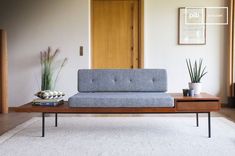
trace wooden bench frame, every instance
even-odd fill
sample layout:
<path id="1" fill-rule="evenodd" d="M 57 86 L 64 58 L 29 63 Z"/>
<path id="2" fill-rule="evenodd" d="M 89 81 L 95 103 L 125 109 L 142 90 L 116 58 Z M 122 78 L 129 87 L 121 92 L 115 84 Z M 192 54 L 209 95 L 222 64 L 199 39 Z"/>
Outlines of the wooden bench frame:
<path id="1" fill-rule="evenodd" d="M 150 107 L 94 107 L 69 107 L 68 102 L 66 101 L 61 105 L 55 107 L 37 106 L 32 106 L 32 103 L 29 103 L 16 108 L 15 112 L 38 112 L 42 113 L 42 137 L 46 136 L 45 135 L 45 114 L 49 114 L 51 113 L 55 114 L 55 125 L 57 128 L 58 124 L 58 114 L 68 113 L 77 114 L 148 114 L 171 113 L 195 113 L 196 115 L 196 122 L 197 128 L 199 125 L 198 114 L 201 113 L 207 113 L 208 115 L 208 136 L 210 139 L 211 135 L 211 112 L 215 111 L 219 111 L 221 107 L 221 105 L 219 101 L 219 98 L 206 93 L 203 93 L 199 95 L 192 97 L 185 97 L 178 93 L 171 93 L 170 95 L 174 97 L 175 107 L 170 108 Z"/>

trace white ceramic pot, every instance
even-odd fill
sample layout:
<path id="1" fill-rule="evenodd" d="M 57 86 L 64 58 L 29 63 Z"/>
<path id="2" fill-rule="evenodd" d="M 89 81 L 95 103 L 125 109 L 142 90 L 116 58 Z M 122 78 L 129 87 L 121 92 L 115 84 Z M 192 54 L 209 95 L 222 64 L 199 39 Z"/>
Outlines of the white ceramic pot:
<path id="1" fill-rule="evenodd" d="M 199 94 L 201 93 L 202 85 L 201 83 L 189 83 L 189 89 L 193 89 L 194 90 L 194 94 L 198 95 Z"/>

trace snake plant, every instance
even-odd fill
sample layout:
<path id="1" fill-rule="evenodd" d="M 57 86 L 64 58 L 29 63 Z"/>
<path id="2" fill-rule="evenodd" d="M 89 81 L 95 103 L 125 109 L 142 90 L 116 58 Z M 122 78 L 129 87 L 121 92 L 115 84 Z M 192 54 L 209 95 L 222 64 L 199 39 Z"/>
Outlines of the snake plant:
<path id="1" fill-rule="evenodd" d="M 201 80 L 203 76 L 205 76 L 207 73 L 208 72 L 204 70 L 206 70 L 206 66 L 202 67 L 203 60 L 201 59 L 200 58 L 198 63 L 196 59 L 194 62 L 194 63 L 193 65 L 190 59 L 186 59 L 186 62 L 187 66 L 191 81 L 191 83 L 200 83 Z"/>

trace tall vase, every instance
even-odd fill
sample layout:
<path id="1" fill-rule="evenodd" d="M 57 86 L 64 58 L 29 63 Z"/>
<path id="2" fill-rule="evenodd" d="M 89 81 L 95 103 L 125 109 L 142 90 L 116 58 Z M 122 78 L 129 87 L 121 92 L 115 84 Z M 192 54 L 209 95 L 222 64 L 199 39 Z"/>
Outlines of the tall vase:
<path id="1" fill-rule="evenodd" d="M 190 81 L 189 85 L 189 89 L 193 89 L 194 90 L 194 94 L 196 94 L 197 95 L 201 93 L 202 85 L 201 83 L 191 83 Z"/>
<path id="2" fill-rule="evenodd" d="M 52 79 L 52 71 L 50 66 L 44 67 L 46 66 L 42 67 L 42 71 L 41 84 L 41 89 L 42 91 L 46 90 L 50 90 L 54 89 L 52 87 L 53 80 Z"/>
<path id="3" fill-rule="evenodd" d="M 51 76 L 45 75 L 42 77 L 42 82 L 41 89 L 42 91 L 47 90 L 52 90 L 52 80 Z"/>

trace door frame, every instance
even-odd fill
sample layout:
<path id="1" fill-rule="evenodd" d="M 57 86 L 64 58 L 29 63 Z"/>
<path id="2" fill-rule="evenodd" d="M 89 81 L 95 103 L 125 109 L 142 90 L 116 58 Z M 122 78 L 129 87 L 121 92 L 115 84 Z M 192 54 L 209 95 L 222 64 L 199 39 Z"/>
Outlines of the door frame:
<path id="1" fill-rule="evenodd" d="M 138 59 L 138 68 L 144 68 L 144 0 L 138 0 L 139 14 L 139 21 L 138 19 L 139 25 L 139 31 L 138 29 L 139 34 L 139 38 L 138 45 L 139 49 L 138 54 L 139 55 Z M 93 1 L 96 1 L 94 0 L 90 0 L 90 33 L 90 52 L 91 64 L 91 68 L 94 68 L 93 63 L 94 62 L 93 59 L 93 42 L 92 43 L 93 37 L 93 5 Z"/>
<path id="2" fill-rule="evenodd" d="M 8 64 L 7 43 L 7 32 L 5 30 L 1 30 L 0 28 L 0 74 L 1 72 L 0 81 L 0 113 L 8 113 Z"/>

